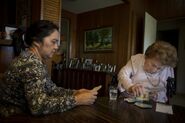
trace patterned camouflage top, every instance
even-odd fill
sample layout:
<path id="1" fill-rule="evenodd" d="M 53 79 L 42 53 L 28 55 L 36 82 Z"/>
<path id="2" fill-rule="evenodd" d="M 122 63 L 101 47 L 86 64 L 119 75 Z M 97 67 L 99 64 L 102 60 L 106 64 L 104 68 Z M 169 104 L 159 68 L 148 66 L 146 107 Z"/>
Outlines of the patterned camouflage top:
<path id="1" fill-rule="evenodd" d="M 35 115 L 47 114 L 51 113 L 62 112 L 72 108 L 75 106 L 75 99 L 73 95 L 74 90 L 65 89 L 60 87 L 57 87 L 51 80 L 48 74 L 46 65 L 36 56 L 28 51 L 25 51 L 20 54 L 20 56 L 15 59 L 12 63 L 9 68 L 5 73 L 3 78 L 4 78 L 0 85 L 0 114 L 2 114 L 6 116 L 12 114 L 19 112 L 29 112 Z"/>

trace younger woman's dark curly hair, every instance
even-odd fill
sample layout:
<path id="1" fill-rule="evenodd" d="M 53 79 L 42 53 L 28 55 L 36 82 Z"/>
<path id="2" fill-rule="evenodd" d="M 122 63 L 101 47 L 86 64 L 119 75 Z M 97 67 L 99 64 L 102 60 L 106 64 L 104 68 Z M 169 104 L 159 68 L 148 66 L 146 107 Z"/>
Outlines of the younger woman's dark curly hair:
<path id="1" fill-rule="evenodd" d="M 20 28 L 19 28 L 14 32 L 12 36 L 14 49 L 15 56 L 18 56 L 22 50 L 23 50 L 27 47 L 28 47 L 32 46 L 33 42 L 35 42 L 42 43 L 44 38 L 48 36 L 56 30 L 58 31 L 58 27 L 52 22 L 47 20 L 40 20 L 38 21 L 37 21 L 30 25 L 30 26 L 26 31 Z"/>
<path id="2" fill-rule="evenodd" d="M 28 46 L 29 47 L 31 46 L 34 41 L 40 43 L 40 42 L 42 43 L 44 38 L 48 36 L 56 30 L 58 31 L 58 27 L 52 22 L 47 20 L 40 20 L 36 22 L 30 25 L 30 26 L 27 30 L 25 36 L 25 42 Z"/>
<path id="3" fill-rule="evenodd" d="M 13 45 L 14 51 L 15 56 L 18 56 L 23 49 L 24 51 L 25 47 L 23 38 L 24 32 L 25 34 L 25 29 L 23 28 L 18 28 L 18 29 L 14 31 L 14 32 L 11 36 L 13 41 Z"/>

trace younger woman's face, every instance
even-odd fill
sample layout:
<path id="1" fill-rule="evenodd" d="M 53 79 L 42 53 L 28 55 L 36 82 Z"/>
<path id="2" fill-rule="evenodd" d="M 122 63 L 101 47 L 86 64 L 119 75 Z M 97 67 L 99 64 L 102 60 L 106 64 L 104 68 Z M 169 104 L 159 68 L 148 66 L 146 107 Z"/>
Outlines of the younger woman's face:
<path id="1" fill-rule="evenodd" d="M 144 70 L 149 73 L 155 73 L 161 70 L 162 68 L 163 70 L 163 66 L 164 67 L 160 61 L 161 60 L 159 60 L 155 58 L 146 58 L 144 64 Z"/>
<path id="2" fill-rule="evenodd" d="M 38 50 L 42 58 L 45 59 L 52 58 L 52 57 L 54 54 L 58 49 L 59 34 L 60 33 L 56 30 L 48 36 L 44 38 L 42 43 L 40 43 L 40 48 L 39 46 Z"/>

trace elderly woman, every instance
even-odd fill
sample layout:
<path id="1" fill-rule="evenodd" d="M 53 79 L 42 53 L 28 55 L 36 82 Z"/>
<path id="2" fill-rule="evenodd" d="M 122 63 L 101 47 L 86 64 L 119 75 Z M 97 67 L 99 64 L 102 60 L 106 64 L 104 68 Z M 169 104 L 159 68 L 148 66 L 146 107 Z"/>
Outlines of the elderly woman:
<path id="1" fill-rule="evenodd" d="M 168 77 L 173 77 L 174 79 L 174 73 L 173 69 L 176 65 L 177 61 L 177 52 L 175 47 L 168 43 L 163 41 L 156 41 L 155 43 L 148 47 L 145 53 L 146 54 L 137 54 L 131 57 L 131 58 L 126 65 L 122 68 L 121 69 L 118 75 L 119 87 L 121 92 L 126 91 L 131 94 L 135 96 L 139 96 L 144 94 L 149 91 L 150 96 L 154 101 L 161 102 L 165 102 L 168 100 L 166 94 L 166 89 L 167 81 L 166 81 Z"/>
<path id="2" fill-rule="evenodd" d="M 5 116 L 17 113 L 26 112 L 35 115 L 47 114 L 66 111 L 78 105 L 88 105 L 93 104 L 97 97 L 98 91 L 101 87 L 98 87 L 91 90 L 85 89 L 75 90 L 65 89 L 61 87 L 57 87 L 52 81 L 47 71 L 46 62 L 48 59 L 52 58 L 53 54 L 57 51 L 58 47 L 59 34 L 57 26 L 51 22 L 46 20 L 41 20 L 36 22 L 29 27 L 26 32 L 25 38 L 25 42 L 28 48 L 24 51 L 11 63 L 7 71 L 5 72 L 3 81 L 0 84 L 0 114 Z"/>

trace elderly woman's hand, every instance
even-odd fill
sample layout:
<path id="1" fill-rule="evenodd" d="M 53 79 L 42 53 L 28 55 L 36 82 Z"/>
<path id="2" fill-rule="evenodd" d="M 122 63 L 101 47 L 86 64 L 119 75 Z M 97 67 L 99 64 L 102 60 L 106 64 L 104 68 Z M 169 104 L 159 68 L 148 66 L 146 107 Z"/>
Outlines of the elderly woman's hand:
<path id="1" fill-rule="evenodd" d="M 144 88 L 141 84 L 137 83 L 138 84 L 135 84 L 128 89 L 128 90 L 129 93 L 133 93 L 134 96 L 140 96 L 144 94 Z"/>

